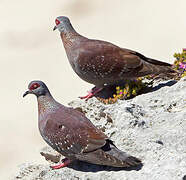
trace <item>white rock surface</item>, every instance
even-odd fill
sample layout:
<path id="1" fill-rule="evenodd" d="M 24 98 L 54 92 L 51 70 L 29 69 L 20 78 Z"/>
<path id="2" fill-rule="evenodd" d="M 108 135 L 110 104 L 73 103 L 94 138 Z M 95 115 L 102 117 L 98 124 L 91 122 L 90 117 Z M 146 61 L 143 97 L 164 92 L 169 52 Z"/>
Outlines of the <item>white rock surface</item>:
<path id="1" fill-rule="evenodd" d="M 137 170 L 133 169 L 123 170 L 119 170 L 108 167 L 104 167 L 80 162 L 76 162 L 70 167 L 57 170 L 52 170 L 49 168 L 49 164 L 45 165 L 39 164 L 23 164 L 20 168 L 20 170 L 13 179 L 26 179 L 59 180 L 66 179 L 101 180 L 105 179 L 109 180 L 113 179 L 120 180 L 180 180 L 186 175 L 186 78 L 183 78 L 177 83 L 171 86 L 171 81 L 162 82 L 153 89 L 157 89 L 152 92 L 138 96 L 130 100 L 117 101 L 117 103 L 109 105 L 104 105 L 95 98 L 93 98 L 86 102 L 82 100 L 78 100 L 72 101 L 69 105 L 75 108 L 78 107 L 82 108 L 88 118 L 97 126 L 105 129 L 105 133 L 113 140 L 118 148 L 129 153 L 134 156 L 141 158 L 144 164 L 142 168 Z"/>

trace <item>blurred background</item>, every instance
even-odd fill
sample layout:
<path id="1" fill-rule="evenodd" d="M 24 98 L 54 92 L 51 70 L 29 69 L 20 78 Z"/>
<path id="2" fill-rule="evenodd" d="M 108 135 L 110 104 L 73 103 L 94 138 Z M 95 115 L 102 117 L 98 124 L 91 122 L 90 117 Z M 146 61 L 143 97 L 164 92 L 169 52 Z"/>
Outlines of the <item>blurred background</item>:
<path id="1" fill-rule="evenodd" d="M 1 109 L 0 118 L 0 175 L 1 179 L 9 179 L 15 172 L 18 165 L 27 162 L 37 162 L 46 163 L 40 155 L 39 151 L 45 144 L 39 133 L 37 125 L 37 107 L 36 98 L 30 95 L 23 99 L 22 95 L 27 89 L 28 83 L 32 80 L 42 80 L 47 84 L 54 97 L 60 102 L 66 105 L 69 102 L 86 93 L 93 85 L 88 84 L 77 77 L 69 65 L 58 31 L 53 32 L 54 23 L 56 16 L 65 15 L 69 17 L 75 29 L 81 34 L 90 38 L 100 39 L 109 41 L 119 46 L 135 50 L 140 52 L 147 56 L 168 62 L 173 62 L 173 54 L 176 52 L 181 52 L 186 43 L 185 39 L 186 21 L 186 16 L 185 12 L 186 2 L 185 0 L 172 1 L 168 0 L 117 0 L 113 1 L 103 0 L 62 0 L 34 0 L 30 1 L 20 0 L 14 1 L 6 0 L 0 0 L 0 20 L 1 24 L 0 33 L 0 102 Z"/>

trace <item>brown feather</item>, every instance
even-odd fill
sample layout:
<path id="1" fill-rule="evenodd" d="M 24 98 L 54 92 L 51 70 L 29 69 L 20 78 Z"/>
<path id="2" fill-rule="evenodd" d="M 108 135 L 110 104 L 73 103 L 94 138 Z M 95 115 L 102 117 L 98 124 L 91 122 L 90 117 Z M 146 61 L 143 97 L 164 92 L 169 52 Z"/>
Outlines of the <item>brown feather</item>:
<path id="1" fill-rule="evenodd" d="M 106 85 L 104 84 L 111 85 L 116 84 L 127 79 L 132 79 L 134 78 L 152 74 L 158 74 L 162 73 L 168 76 L 172 73 L 176 73 L 172 68 L 170 64 L 149 58 L 148 58 L 141 54 L 137 52 L 127 49 L 121 48 L 111 43 L 105 41 L 89 39 L 80 35 L 73 29 L 72 25 L 67 23 L 65 26 L 67 30 L 61 32 L 61 37 L 70 63 L 73 69 L 80 78 L 99 87 Z"/>
<path id="2" fill-rule="evenodd" d="M 124 152 L 120 151 L 113 143 L 102 131 L 94 126 L 91 122 L 83 113 L 72 108 L 66 107 L 54 100 L 47 87 L 43 82 L 39 81 L 31 81 L 30 86 L 36 83 L 40 85 L 32 90 L 27 91 L 23 94 L 35 94 L 37 98 L 38 103 L 38 107 L 39 119 L 38 121 L 40 133 L 44 140 L 54 149 L 67 158 L 71 161 L 75 159 L 83 160 L 89 162 L 96 164 L 108 165 L 112 166 L 121 167 L 126 167 L 126 162 L 129 166 L 128 159 L 129 157 L 133 157 Z M 141 161 L 136 158 L 135 163 L 130 160 L 130 165 L 133 166 L 141 163 Z"/>

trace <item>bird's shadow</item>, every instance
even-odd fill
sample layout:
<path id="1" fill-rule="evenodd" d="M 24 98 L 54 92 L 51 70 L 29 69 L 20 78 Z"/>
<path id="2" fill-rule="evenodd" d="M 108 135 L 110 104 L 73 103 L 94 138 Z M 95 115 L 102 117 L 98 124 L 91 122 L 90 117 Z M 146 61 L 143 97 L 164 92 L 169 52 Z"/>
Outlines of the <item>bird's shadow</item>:
<path id="1" fill-rule="evenodd" d="M 167 82 L 162 82 L 157 84 L 156 86 L 152 87 L 147 87 L 140 91 L 139 91 L 138 95 L 144 94 L 156 91 L 164 87 L 168 87 L 172 86 L 178 82 L 175 80 L 171 80 Z M 116 91 L 116 86 L 120 86 L 118 85 L 115 85 L 111 86 L 107 86 L 101 91 L 96 94 L 95 97 L 99 98 L 104 99 L 112 98 L 114 93 L 115 94 L 116 94 L 115 89 Z M 131 96 L 130 98 L 127 99 L 131 99 L 135 96 Z"/>
<path id="2" fill-rule="evenodd" d="M 77 160 L 75 161 L 71 164 L 68 167 L 72 169 L 77 171 L 88 172 L 92 172 L 107 171 L 129 171 L 134 170 L 139 171 L 143 166 L 143 164 L 138 165 L 138 166 L 126 168 L 120 167 L 113 167 L 101 165 L 92 164 L 85 162 Z"/>
<path id="3" fill-rule="evenodd" d="M 160 83 L 156 86 L 154 86 L 153 89 L 152 87 L 150 92 L 156 91 L 162 88 L 167 86 L 170 87 L 177 83 L 177 81 L 176 80 L 172 80 L 170 81 L 169 81 L 165 83 Z"/>

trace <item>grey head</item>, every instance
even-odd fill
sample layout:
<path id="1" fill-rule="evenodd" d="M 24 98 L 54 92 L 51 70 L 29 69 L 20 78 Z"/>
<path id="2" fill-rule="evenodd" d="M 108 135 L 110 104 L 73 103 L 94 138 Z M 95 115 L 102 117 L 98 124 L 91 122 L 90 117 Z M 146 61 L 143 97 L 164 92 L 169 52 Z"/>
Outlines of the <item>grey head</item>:
<path id="1" fill-rule="evenodd" d="M 27 94 L 33 94 L 37 96 L 37 97 L 41 96 L 50 95 L 50 93 L 47 87 L 44 82 L 36 80 L 32 81 L 31 81 L 28 86 L 28 91 L 26 91 L 23 95 L 24 98 Z"/>
<path id="2" fill-rule="evenodd" d="M 64 16 L 60 16 L 56 18 L 55 23 L 56 25 L 53 30 L 54 30 L 58 29 L 61 33 L 62 32 L 70 30 L 73 30 L 73 28 L 68 17 Z"/>

